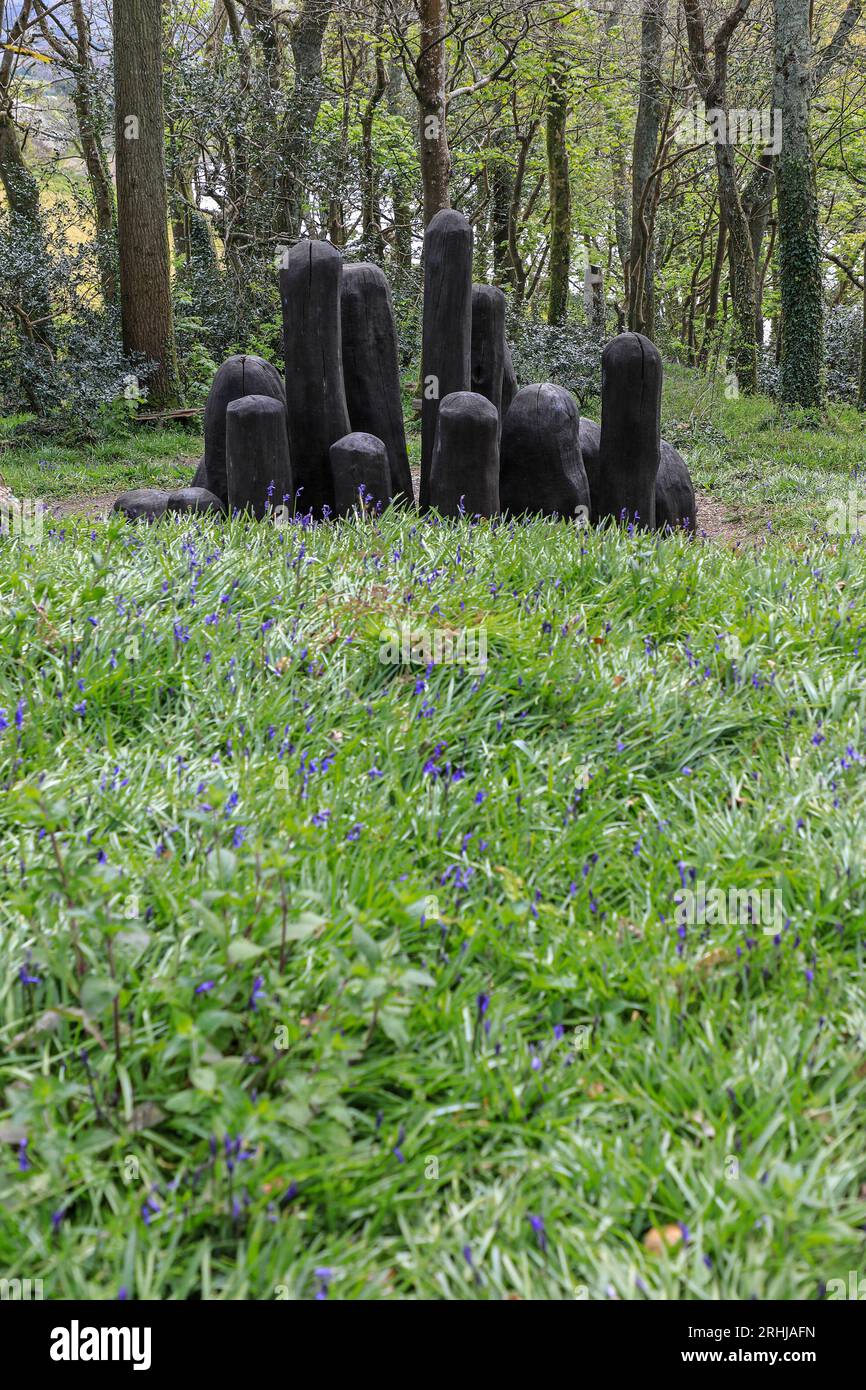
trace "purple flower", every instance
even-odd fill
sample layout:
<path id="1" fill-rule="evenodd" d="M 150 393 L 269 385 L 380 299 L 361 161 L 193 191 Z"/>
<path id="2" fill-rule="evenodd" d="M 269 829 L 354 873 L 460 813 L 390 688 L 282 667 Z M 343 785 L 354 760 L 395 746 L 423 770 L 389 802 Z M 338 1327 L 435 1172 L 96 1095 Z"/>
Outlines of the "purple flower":
<path id="1" fill-rule="evenodd" d="M 483 1018 L 489 1008 L 490 1000 L 489 994 L 483 992 L 478 995 L 476 999 L 478 1016 L 479 1020 Z"/>
<path id="2" fill-rule="evenodd" d="M 528 1214 L 528 1219 L 538 1239 L 538 1243 L 542 1253 L 546 1252 L 547 1244 L 544 1219 L 542 1217 Z"/>
<path id="3" fill-rule="evenodd" d="M 255 1011 L 257 1008 L 257 1001 L 264 995 L 264 977 L 259 975 L 255 977 L 248 1005 L 249 1008 Z"/>
<path id="4" fill-rule="evenodd" d="M 26 1172 L 32 1167 L 27 1156 L 27 1151 L 28 1140 L 25 1136 L 19 1143 L 19 1155 L 18 1164 L 20 1172 Z"/>
<path id="5" fill-rule="evenodd" d="M 197 995 L 206 993 L 215 988 L 215 981 L 207 980 L 198 985 L 193 992 Z"/>

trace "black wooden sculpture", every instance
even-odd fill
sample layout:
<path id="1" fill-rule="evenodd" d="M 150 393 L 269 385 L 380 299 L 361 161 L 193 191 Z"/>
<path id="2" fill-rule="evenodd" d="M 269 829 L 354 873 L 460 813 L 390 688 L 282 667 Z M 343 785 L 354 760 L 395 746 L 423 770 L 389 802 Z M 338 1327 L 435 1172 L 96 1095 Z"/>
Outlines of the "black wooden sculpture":
<path id="1" fill-rule="evenodd" d="M 471 225 L 460 213 L 446 208 L 431 218 L 424 240 L 420 507 L 436 507 L 443 516 L 525 514 L 621 522 L 659 529 L 696 526 L 695 494 L 684 459 L 660 437 L 661 359 L 655 345 L 640 333 L 621 333 L 602 352 L 602 426 L 581 419 L 573 396 L 561 386 L 546 383 L 519 388 L 505 331 L 506 299 L 499 287 L 471 284 L 473 240 Z M 413 494 L 402 409 L 396 327 L 389 285 L 380 267 L 366 263 L 344 265 L 340 252 L 326 241 L 304 240 L 288 251 L 280 278 L 286 382 L 264 358 L 241 354 L 231 357 L 216 372 L 204 411 L 205 450 L 191 487 L 168 494 L 156 489 L 137 489 L 119 496 L 114 509 L 133 519 L 155 520 L 165 512 L 218 512 L 228 507 L 261 516 L 287 503 L 296 516 L 350 516 L 356 508 L 380 510 L 395 498 L 411 506 Z"/>
<path id="2" fill-rule="evenodd" d="M 602 353 L 602 414 L 598 472 L 594 487 L 593 505 L 599 522 L 610 518 L 652 529 L 655 525 L 655 489 L 660 460 L 660 423 L 662 364 L 657 348 L 649 339 L 639 333 L 623 333 L 611 340 Z"/>
<path id="3" fill-rule="evenodd" d="M 500 452 L 500 504 L 502 511 L 517 515 L 531 513 L 568 518 L 577 516 L 589 521 L 590 492 L 581 454 L 578 409 L 573 396 L 562 386 L 544 383 L 523 387 L 517 391 L 504 420 Z"/>
<path id="4" fill-rule="evenodd" d="M 695 530 L 697 520 L 694 489 L 685 460 L 673 446 L 662 439 L 660 449 L 660 465 L 656 483 L 656 504 L 655 525 L 658 530 L 681 527 L 688 530 Z"/>
<path id="5" fill-rule="evenodd" d="M 501 411 L 504 418 L 519 387 L 514 367 L 510 346 L 506 338 L 504 346 L 504 362 Z"/>
<path id="6" fill-rule="evenodd" d="M 448 394 L 440 404 L 436 437 L 430 476 L 430 505 L 448 518 L 461 515 L 491 517 L 499 511 L 499 456 L 498 446 L 499 416 L 494 405 L 483 396 L 473 392 L 461 391 Z"/>
<path id="7" fill-rule="evenodd" d="M 228 504 L 231 511 L 250 512 L 259 519 L 282 505 L 292 509 L 293 483 L 287 432 L 285 407 L 270 396 L 250 395 L 230 403 L 226 413 Z"/>
<path id="8" fill-rule="evenodd" d="M 451 393 L 468 391 L 471 377 L 472 259 L 473 238 L 471 226 L 461 213 L 444 208 L 431 219 L 424 237 L 424 292 L 422 346 L 422 446 L 419 502 L 423 510 L 430 504 L 430 478 L 440 403 Z"/>
<path id="9" fill-rule="evenodd" d="M 203 425 L 204 433 L 204 452 L 191 485 L 208 489 L 225 504 L 228 498 L 226 472 L 226 410 L 231 402 L 251 394 L 270 396 L 286 405 L 285 386 L 277 369 L 263 358 L 253 355 L 239 354 L 228 358 L 216 371 L 205 405 Z"/>
<path id="10" fill-rule="evenodd" d="M 655 525 L 657 530 L 681 526 L 693 530 L 696 525 L 696 505 L 694 491 L 686 462 L 674 447 L 662 439 L 660 443 L 660 465 L 655 487 Z M 601 431 L 598 423 L 581 416 L 580 425 L 580 440 L 584 464 L 589 482 L 592 505 L 591 522 L 596 523 L 595 499 L 598 489 L 597 485 Z"/>
<path id="11" fill-rule="evenodd" d="M 389 466 L 391 495 L 411 504 L 414 499 L 406 442 L 400 386 L 396 329 L 390 290 L 385 275 L 379 267 L 367 263 L 347 264 L 343 271 L 341 303 L 342 360 L 347 408 L 352 431 L 366 433 L 381 440 L 385 445 Z"/>
<path id="12" fill-rule="evenodd" d="M 174 490 L 168 493 L 167 502 L 167 511 L 179 513 L 221 513 L 225 511 L 225 506 L 217 496 L 206 488 L 195 486 L 191 486 Z"/>
<path id="13" fill-rule="evenodd" d="M 329 457 L 330 445 L 351 431 L 344 387 L 341 347 L 340 300 L 343 261 L 338 249 L 323 240 L 304 240 L 287 252 L 285 265 L 279 276 L 282 311 L 289 449 L 296 491 L 298 512 L 320 518 L 335 507 Z"/>
<path id="14" fill-rule="evenodd" d="M 503 413 L 502 400 L 506 345 L 505 340 L 505 296 L 500 288 L 484 284 L 472 286 L 471 357 L 471 390 L 487 398 L 496 407 L 500 420 L 500 434 Z"/>
<path id="15" fill-rule="evenodd" d="M 352 432 L 334 443 L 329 450 L 337 516 L 350 516 L 355 506 L 364 511 L 379 510 L 387 505 L 391 499 L 391 475 L 387 451 L 383 440 L 367 432 Z"/>
<path id="16" fill-rule="evenodd" d="M 116 498 L 112 508 L 113 512 L 122 514 L 130 521 L 143 520 L 151 524 L 165 513 L 169 496 L 164 490 L 149 488 L 128 490 Z"/>

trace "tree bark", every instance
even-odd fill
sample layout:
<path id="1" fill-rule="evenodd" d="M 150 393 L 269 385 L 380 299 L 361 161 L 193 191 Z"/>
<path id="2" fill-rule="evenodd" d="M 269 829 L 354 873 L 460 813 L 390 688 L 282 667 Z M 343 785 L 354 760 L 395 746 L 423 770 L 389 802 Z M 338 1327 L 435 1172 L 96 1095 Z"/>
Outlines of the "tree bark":
<path id="1" fill-rule="evenodd" d="M 72 0 L 71 7 L 76 43 L 76 62 L 72 97 L 81 145 L 93 200 L 98 243 L 97 252 L 103 298 L 108 305 L 117 301 L 116 226 L 115 206 L 109 164 L 102 142 L 98 112 L 93 94 L 94 71 L 91 55 L 90 24 L 85 14 L 82 0 Z"/>
<path id="2" fill-rule="evenodd" d="M 448 7 L 447 0 L 420 0 L 420 48 L 415 66 L 419 108 L 419 139 L 423 200 L 423 216 L 425 229 L 436 213 L 451 206 L 449 193 L 450 161 L 446 124 L 446 83 L 447 61 L 445 39 Z"/>
<path id="3" fill-rule="evenodd" d="M 860 370 L 858 397 L 858 405 L 866 410 L 866 247 L 864 247 L 863 268 L 863 300 L 862 304 L 863 312 L 862 320 Z"/>
<path id="4" fill-rule="evenodd" d="M 782 141 L 776 164 L 781 325 L 780 392 L 781 400 L 811 408 L 824 404 L 823 291 L 815 165 L 810 132 L 810 104 L 813 55 L 810 31 L 811 0 L 775 0 L 776 37 L 775 56 L 781 103 Z"/>
<path id="5" fill-rule="evenodd" d="M 647 291 L 649 278 L 652 230 L 649 220 L 649 201 L 644 194 L 655 162 L 661 121 L 663 94 L 661 76 L 662 46 L 666 0 L 643 0 L 641 39 L 640 93 L 633 144 L 631 221 L 628 320 L 630 330 L 641 332 L 652 338 L 653 332 L 651 296 Z"/>
<path id="6" fill-rule="evenodd" d="M 162 406 L 176 401 L 178 388 L 171 295 L 162 95 L 162 29 L 160 0 L 115 0 L 113 16 L 115 69 L 115 112 L 120 298 L 124 352 L 138 354 L 157 365 L 149 383 L 149 402 Z"/>
<path id="7" fill-rule="evenodd" d="M 724 139 L 720 138 L 714 144 L 720 205 L 727 227 L 732 320 L 730 353 L 740 392 L 753 395 L 757 390 L 757 360 L 755 340 L 755 261 L 749 225 L 739 192 L 733 149 L 727 138 L 730 132 L 726 130 Z M 710 46 L 706 42 L 704 15 L 701 0 L 683 0 L 691 65 L 696 85 L 708 109 L 727 109 L 727 66 L 731 37 L 745 16 L 750 0 L 737 0 L 717 30 Z M 712 71 L 706 57 L 711 46 L 714 60 Z"/>
<path id="8" fill-rule="evenodd" d="M 557 325 L 564 321 L 567 313 L 569 294 L 571 220 L 569 164 L 566 136 L 567 103 L 566 82 L 566 65 L 564 55 L 555 38 L 548 78 L 549 85 L 546 112 L 546 150 L 548 171 L 550 218 L 550 243 L 548 285 L 548 324 Z"/>
<path id="9" fill-rule="evenodd" d="M 274 229 L 290 241 L 296 241 L 301 235 L 304 212 L 305 180 L 314 128 L 323 96 L 322 73 L 322 49 L 333 0 L 304 0 L 298 16 L 291 30 L 291 46 L 295 67 L 292 109 L 280 138 L 280 170 L 278 181 L 277 221 L 283 223 Z"/>

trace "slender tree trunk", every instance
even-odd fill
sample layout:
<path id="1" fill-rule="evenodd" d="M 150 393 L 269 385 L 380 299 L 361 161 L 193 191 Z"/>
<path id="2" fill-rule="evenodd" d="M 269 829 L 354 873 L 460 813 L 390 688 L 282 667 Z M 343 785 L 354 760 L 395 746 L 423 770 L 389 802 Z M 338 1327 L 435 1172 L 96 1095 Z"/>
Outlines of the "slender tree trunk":
<path id="1" fill-rule="evenodd" d="M 51 355 L 54 345 L 51 302 L 41 270 L 48 260 L 41 214 L 38 185 L 25 160 L 19 135 L 13 116 L 10 97 L 15 61 L 15 46 L 22 41 L 31 11 L 30 0 L 23 0 L 16 23 L 8 30 L 9 48 L 0 48 L 0 179 L 9 207 L 11 230 L 17 244 L 30 255 L 23 257 L 24 273 L 16 279 L 13 310 L 21 332 L 42 352 Z M 26 387 L 33 408 L 40 408 L 39 394 L 35 385 Z"/>
<path id="2" fill-rule="evenodd" d="M 322 74 L 322 49 L 333 0 L 303 0 L 297 19 L 291 29 L 291 46 L 295 67 L 292 107 L 279 139 L 280 164 L 275 232 L 292 242 L 300 237 L 303 223 L 307 170 L 314 129 L 323 97 Z"/>
<path id="3" fill-rule="evenodd" d="M 861 349 L 858 403 L 860 407 L 866 409 L 866 247 L 864 247 L 863 266 L 863 311 L 861 335 Z"/>
<path id="4" fill-rule="evenodd" d="M 733 147 L 729 142 L 730 131 L 726 129 L 724 138 L 714 143 L 720 206 L 728 230 L 729 246 L 728 250 L 732 314 L 730 353 L 740 392 L 753 395 L 757 390 L 757 360 L 755 340 L 755 260 L 749 224 L 740 196 Z M 708 109 L 727 110 L 727 67 L 731 37 L 746 15 L 751 0 L 740 0 L 728 13 L 709 44 L 706 39 L 704 14 L 701 0 L 682 0 L 686 23 L 691 66 L 697 87 Z M 713 66 L 711 71 L 707 55 L 713 53 Z"/>
<path id="5" fill-rule="evenodd" d="M 632 194 L 628 320 L 629 328 L 653 337 L 651 278 L 651 256 L 652 230 L 649 199 L 645 196 L 647 184 L 655 163 L 662 112 L 663 93 L 661 75 L 662 47 L 666 0 L 643 0 L 641 38 L 640 95 L 634 135 L 632 169 Z"/>
<path id="6" fill-rule="evenodd" d="M 720 208 L 717 242 L 708 290 L 702 340 L 697 357 L 697 364 L 703 368 L 707 363 L 711 344 L 718 318 L 721 278 L 727 250 L 727 229 L 722 208 Z"/>
<path id="7" fill-rule="evenodd" d="M 496 152 L 490 162 L 490 173 L 492 193 L 491 224 L 493 251 L 493 280 L 503 288 L 512 288 L 515 282 L 514 269 L 509 253 L 509 218 L 514 186 L 514 174 L 510 158 L 508 131 L 498 129 L 491 142 Z"/>
<path id="8" fill-rule="evenodd" d="M 104 148 L 94 79 L 95 75 L 91 53 L 90 25 L 81 0 L 71 0 L 71 11 L 74 34 L 74 52 L 69 52 L 67 45 L 62 52 L 69 60 L 73 76 L 72 102 L 75 112 L 80 144 L 92 196 L 97 237 L 97 255 L 103 300 L 108 304 L 115 304 L 117 297 L 116 225 L 114 196 L 109 163 Z"/>
<path id="9" fill-rule="evenodd" d="M 776 164 L 781 322 L 780 398 L 810 408 L 824 404 L 823 291 L 815 166 L 810 131 L 810 102 L 813 56 L 810 32 L 811 0 L 775 0 L 776 36 L 775 55 L 780 84 L 782 137 Z"/>
<path id="10" fill-rule="evenodd" d="M 420 48 L 415 66 L 419 106 L 419 141 L 423 199 L 423 217 L 425 229 L 433 216 L 442 209 L 450 207 L 449 182 L 451 164 L 446 125 L 446 84 L 447 60 L 445 40 L 448 9 L 447 0 L 420 0 Z"/>
<path id="11" fill-rule="evenodd" d="M 550 216 L 550 245 L 548 283 L 548 324 L 558 325 L 564 321 L 567 313 L 569 294 L 571 223 L 569 164 L 566 136 L 567 102 L 565 58 L 555 39 L 548 79 L 548 94 L 546 110 L 546 149 L 548 172 Z"/>
<path id="12" fill-rule="evenodd" d="M 379 202 L 379 188 L 373 143 L 373 127 L 376 109 L 387 89 L 387 77 L 380 39 L 382 23 L 382 10 L 378 14 L 373 57 L 375 72 L 374 80 L 361 115 L 361 157 L 360 161 L 362 224 L 362 244 L 365 255 L 372 256 L 377 262 L 382 260 L 384 249 Z"/>
<path id="13" fill-rule="evenodd" d="M 160 405 L 175 402 L 178 388 L 171 295 L 161 67 L 162 27 L 160 0 L 114 0 L 115 111 L 120 295 L 124 351 L 141 355 L 157 365 L 149 383 L 149 400 Z"/>
<path id="14" fill-rule="evenodd" d="M 398 165 L 391 179 L 391 200 L 393 216 L 393 232 L 392 245 L 394 268 L 402 274 L 407 274 L 411 269 L 412 239 L 412 218 L 410 201 L 407 195 L 407 179 Z M 389 113 L 394 116 L 399 114 L 403 76 L 402 65 L 395 59 L 390 63 L 387 102 Z"/>

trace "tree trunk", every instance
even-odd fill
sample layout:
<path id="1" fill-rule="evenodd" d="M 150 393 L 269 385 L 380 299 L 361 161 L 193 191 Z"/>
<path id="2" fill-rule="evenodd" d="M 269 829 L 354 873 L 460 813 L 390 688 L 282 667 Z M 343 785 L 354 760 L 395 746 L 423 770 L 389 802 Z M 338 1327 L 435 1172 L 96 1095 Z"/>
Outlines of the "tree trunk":
<path id="1" fill-rule="evenodd" d="M 755 340 L 755 260 L 749 224 L 739 192 L 733 146 L 729 142 L 730 130 L 726 128 L 724 138 L 714 141 L 720 208 L 728 230 L 730 287 L 732 318 L 730 353 L 739 389 L 744 395 L 757 392 L 757 358 Z M 730 43 L 733 34 L 746 15 L 750 0 L 740 0 L 720 25 L 711 43 L 707 43 L 702 0 L 682 0 L 686 23 L 691 66 L 697 87 L 708 109 L 727 110 L 727 68 Z M 711 50 L 713 54 L 713 67 L 711 71 L 707 56 Z"/>
<path id="2" fill-rule="evenodd" d="M 160 406 L 175 402 L 178 388 L 171 295 L 162 98 L 162 29 L 160 0 L 115 0 L 113 18 L 114 23 L 116 162 L 121 317 L 124 349 L 129 355 L 140 354 L 157 365 L 149 383 L 149 402 Z"/>
<path id="3" fill-rule="evenodd" d="M 451 207 L 449 192 L 450 160 L 446 126 L 446 81 L 447 61 L 445 40 L 448 8 L 447 0 L 420 0 L 420 46 L 415 68 L 418 87 L 420 160 L 423 192 L 423 216 L 425 228 L 438 211 Z"/>
<path id="4" fill-rule="evenodd" d="M 860 407 L 866 409 L 866 247 L 864 247 L 863 268 L 863 313 L 861 335 L 861 349 L 858 403 Z"/>
<path id="5" fill-rule="evenodd" d="M 373 144 L 373 127 L 376 109 L 385 93 L 387 86 L 387 76 L 380 42 L 382 10 L 378 14 L 373 57 L 375 73 L 369 95 L 361 113 L 361 147 L 360 170 L 362 222 L 362 244 L 364 255 L 378 261 L 382 261 L 384 249 L 379 202 L 379 183 Z"/>
<path id="6" fill-rule="evenodd" d="M 75 40 L 74 46 L 72 103 L 75 111 L 80 143 L 92 196 L 97 237 L 97 255 L 103 299 L 108 304 L 115 304 L 117 296 L 116 223 L 113 190 L 109 165 L 102 142 L 99 115 L 94 93 L 94 70 L 91 55 L 90 23 L 84 11 L 82 0 L 70 0 Z"/>
<path id="7" fill-rule="evenodd" d="M 776 38 L 776 68 L 780 83 L 782 142 L 776 165 L 781 323 L 780 397 L 783 401 L 809 407 L 822 406 L 824 398 L 823 292 L 815 167 L 810 131 L 810 102 L 813 56 L 810 32 L 811 0 L 775 0 Z"/>
<path id="8" fill-rule="evenodd" d="M 656 201 L 646 196 L 647 184 L 655 163 L 661 119 L 663 94 L 661 75 L 662 47 L 666 0 L 643 0 L 641 40 L 640 91 L 633 146 L 628 324 L 630 329 L 653 337 L 651 281 L 651 252 L 652 240 L 651 207 Z"/>
<path id="9" fill-rule="evenodd" d="M 548 324 L 557 325 L 564 321 L 567 313 L 569 293 L 571 219 L 569 165 L 566 135 L 567 101 L 565 60 L 561 49 L 555 47 L 548 76 L 549 85 L 546 112 L 546 149 L 548 172 L 550 216 L 550 247 L 548 281 Z"/>
<path id="10" fill-rule="evenodd" d="M 301 235 L 304 212 L 305 180 L 314 128 L 323 96 L 322 77 L 322 46 L 332 7 L 332 0 L 304 0 L 298 16 L 291 30 L 291 46 L 295 67 L 292 108 L 280 138 L 280 171 L 278 176 L 277 225 L 274 230 L 284 239 L 295 242 Z"/>
<path id="11" fill-rule="evenodd" d="M 391 179 L 391 199 L 393 215 L 393 232 L 392 243 L 393 261 L 395 269 L 405 276 L 411 269 L 412 243 L 412 219 L 410 203 L 407 194 L 407 178 L 398 164 Z M 400 113 L 400 99 L 404 72 L 398 59 L 392 59 L 389 68 L 389 85 L 386 99 L 389 112 L 393 117 Z"/>
<path id="12" fill-rule="evenodd" d="M 493 135 L 492 143 L 496 152 L 489 164 L 492 194 L 491 209 L 491 226 L 493 249 L 493 276 L 495 283 L 505 288 L 512 288 L 515 282 L 514 269 L 509 252 L 509 220 L 514 184 L 514 174 L 510 158 L 508 131 L 500 130 Z"/>

